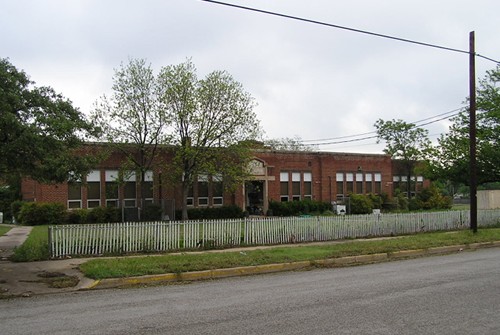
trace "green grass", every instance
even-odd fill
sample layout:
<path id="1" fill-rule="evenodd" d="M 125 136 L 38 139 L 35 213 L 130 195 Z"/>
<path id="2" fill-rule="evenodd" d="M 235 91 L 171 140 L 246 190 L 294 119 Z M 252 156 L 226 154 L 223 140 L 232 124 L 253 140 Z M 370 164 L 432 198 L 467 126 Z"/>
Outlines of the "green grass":
<path id="1" fill-rule="evenodd" d="M 24 244 L 19 247 L 15 248 L 14 253 L 11 259 L 14 261 L 19 262 L 36 261 L 49 259 L 48 236 L 48 226 L 34 226 L 33 229 Z"/>
<path id="2" fill-rule="evenodd" d="M 6 233 L 11 230 L 12 227 L 1 225 L 0 226 L 0 236 L 2 236 Z"/>
<path id="3" fill-rule="evenodd" d="M 455 204 L 452 206 L 452 210 L 468 210 L 470 209 L 470 205 L 468 204 Z"/>
<path id="4" fill-rule="evenodd" d="M 234 267 L 303 261 L 309 261 L 365 254 L 388 253 L 403 250 L 422 249 L 443 246 L 495 241 L 500 240 L 500 229 L 481 229 L 477 234 L 467 231 L 430 233 L 420 234 L 385 240 L 352 241 L 347 243 L 332 244 L 319 246 L 279 247 L 261 250 L 245 251 L 244 253 L 236 252 L 210 253 L 195 254 L 191 253 L 157 256 L 136 257 L 105 259 L 96 259 L 88 261 L 80 266 L 81 271 L 88 277 L 95 279 L 112 278 L 169 273 L 176 273 Z"/>

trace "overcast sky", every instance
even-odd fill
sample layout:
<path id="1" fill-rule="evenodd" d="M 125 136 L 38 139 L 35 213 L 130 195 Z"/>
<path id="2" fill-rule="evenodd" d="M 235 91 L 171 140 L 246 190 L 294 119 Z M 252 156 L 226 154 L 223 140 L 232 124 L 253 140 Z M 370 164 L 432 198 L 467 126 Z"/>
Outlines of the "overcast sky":
<path id="1" fill-rule="evenodd" d="M 14 66 L 25 71 L 38 86 L 50 86 L 71 100 L 82 112 L 89 113 L 94 102 L 102 95 L 111 93 L 113 71 L 131 58 L 145 58 L 157 72 L 163 66 L 180 63 L 191 57 L 200 78 L 214 70 L 226 70 L 254 96 L 258 104 L 256 112 L 268 138 L 300 137 L 308 143 L 325 143 L 352 140 L 356 137 L 337 138 L 373 132 L 376 119 L 402 119 L 407 122 L 416 122 L 461 108 L 468 93 L 468 54 L 436 49 L 209 3 L 199 0 L 0 0 L 0 58 L 8 58 Z M 470 30 L 476 33 L 476 53 L 500 60 L 500 0 L 354 0 L 344 1 L 322 0 L 227 0 L 226 2 L 357 29 L 468 51 Z M 322 145 L 318 149 L 323 151 L 381 153 L 384 146 L 371 140 Z M 427 125 L 432 139 L 447 131 L 449 123 L 445 120 Z M 477 58 L 476 78 L 483 78 L 486 71 L 495 68 L 495 63 Z"/>

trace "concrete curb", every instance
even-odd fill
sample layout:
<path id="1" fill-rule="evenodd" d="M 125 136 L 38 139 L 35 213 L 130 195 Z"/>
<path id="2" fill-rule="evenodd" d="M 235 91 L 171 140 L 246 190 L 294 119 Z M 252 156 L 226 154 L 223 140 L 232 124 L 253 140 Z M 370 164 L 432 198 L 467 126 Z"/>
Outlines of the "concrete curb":
<path id="1" fill-rule="evenodd" d="M 465 251 L 471 251 L 485 248 L 500 247 L 500 241 L 490 242 L 476 243 L 468 245 L 458 245 L 425 249 L 410 250 L 366 255 L 351 256 L 311 261 L 305 261 L 289 263 L 272 264 L 253 266 L 178 273 L 170 273 L 164 274 L 122 278 L 113 278 L 98 280 L 94 281 L 86 287 L 80 288 L 83 290 L 118 288 L 155 284 L 204 280 L 271 273 L 287 271 L 308 270 L 308 269 L 324 267 L 342 267 L 369 264 L 405 259 L 429 256 L 450 254 Z"/>

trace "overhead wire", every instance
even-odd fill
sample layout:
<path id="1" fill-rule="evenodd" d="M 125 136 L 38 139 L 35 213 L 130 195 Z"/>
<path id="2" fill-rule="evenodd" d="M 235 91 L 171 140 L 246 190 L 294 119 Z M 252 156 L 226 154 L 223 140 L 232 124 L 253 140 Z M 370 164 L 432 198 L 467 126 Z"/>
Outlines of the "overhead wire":
<path id="1" fill-rule="evenodd" d="M 324 139 L 310 140 L 304 140 L 300 142 L 307 143 L 311 145 L 320 145 L 337 144 L 346 143 L 365 140 L 375 138 L 377 138 L 377 135 L 365 137 L 342 141 L 326 142 L 325 141 L 339 140 L 347 138 L 358 137 L 373 134 L 375 134 L 377 131 L 368 132 L 354 135 L 349 135 L 331 138 Z M 457 115 L 462 108 L 458 108 L 444 113 L 441 113 L 424 119 L 413 122 L 414 126 L 412 129 L 414 128 L 423 126 L 444 120 L 455 115 Z M 434 121 L 435 117 L 442 117 L 440 116 L 445 116 Z M 434 120 L 426 123 L 421 123 L 429 120 Z M 315 143 L 308 143 L 313 142 Z"/>
<path id="2" fill-rule="evenodd" d="M 320 25 L 359 33 L 402 42 L 408 43 L 439 49 L 470 55 L 471 51 L 454 48 L 424 42 L 368 31 L 324 22 L 285 14 L 265 10 L 244 6 L 213 0 L 200 0 L 209 3 L 231 7 L 274 16 Z M 311 143 L 307 145 L 326 145 L 357 142 L 378 137 L 376 136 L 369 136 L 347 140 L 318 143 Z M 429 120 L 439 116 L 449 114 L 462 108 L 445 113 L 439 114 L 435 116 L 415 122 L 415 127 L 419 127 L 431 124 L 445 119 L 450 117 L 450 114 L 445 117 L 422 124 L 417 125 L 416 123 Z M 315 140 L 305 140 L 301 142 L 311 142 L 337 140 L 354 137 L 357 137 L 376 133 L 376 131 L 354 135 L 350 135 L 327 139 Z M 499 64 L 500 62 L 489 57 L 474 52 L 474 56 Z"/>
<path id="3" fill-rule="evenodd" d="M 433 44 L 389 35 L 348 27 L 324 22 L 290 15 L 244 6 L 213 0 L 200 0 L 202 1 L 214 4 L 226 6 L 255 12 L 299 21 L 345 30 L 369 35 L 413 44 L 434 48 L 470 55 L 470 51 Z M 500 61 L 495 60 L 477 53 L 474 53 L 475 56 L 500 64 Z"/>

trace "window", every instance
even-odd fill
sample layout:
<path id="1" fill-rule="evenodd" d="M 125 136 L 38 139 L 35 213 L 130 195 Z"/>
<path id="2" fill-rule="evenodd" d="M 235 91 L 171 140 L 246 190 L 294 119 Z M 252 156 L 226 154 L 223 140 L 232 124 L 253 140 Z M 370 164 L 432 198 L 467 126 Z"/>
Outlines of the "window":
<path id="1" fill-rule="evenodd" d="M 194 206 L 194 189 L 192 185 L 188 187 L 187 202 L 187 206 Z"/>
<path id="2" fill-rule="evenodd" d="M 100 171 L 96 170 L 91 171 L 87 177 L 87 208 L 92 208 L 99 207 L 101 203 L 101 194 Z"/>
<path id="3" fill-rule="evenodd" d="M 417 180 L 417 186 L 416 191 L 421 191 L 423 188 L 423 184 L 424 180 L 423 176 L 417 176 L 416 182 Z"/>
<path id="4" fill-rule="evenodd" d="M 136 200 L 137 196 L 136 187 L 136 174 L 132 172 L 129 172 L 124 175 L 124 207 L 136 207 Z"/>
<path id="5" fill-rule="evenodd" d="M 209 202 L 208 200 L 209 198 L 208 175 L 199 175 L 198 178 L 198 189 L 197 187 L 198 193 L 198 206 L 208 206 Z"/>
<path id="6" fill-rule="evenodd" d="M 401 190 L 400 187 L 400 177 L 398 176 L 393 176 L 393 193 L 395 194 L 397 189 Z"/>
<path id="7" fill-rule="evenodd" d="M 292 200 L 295 201 L 300 201 L 301 199 L 301 190 L 300 186 L 301 174 L 300 172 L 293 172 L 292 175 Z"/>
<path id="8" fill-rule="evenodd" d="M 336 173 L 336 184 L 337 194 L 337 198 L 343 198 L 344 194 L 344 174 L 342 173 Z"/>
<path id="9" fill-rule="evenodd" d="M 145 206 L 149 204 L 153 204 L 153 172 L 151 171 L 146 171 L 144 176 L 144 180 L 141 184 L 141 196 L 144 202 L 143 206 Z"/>
<path id="10" fill-rule="evenodd" d="M 289 186 L 289 173 L 287 172 L 281 172 L 280 175 L 280 186 L 281 202 L 285 202 L 289 201 L 289 192 L 288 194 Z"/>
<path id="11" fill-rule="evenodd" d="M 365 185 L 366 193 L 372 193 L 373 191 L 373 182 L 372 175 L 371 173 L 367 173 L 366 175 L 365 173 Z"/>
<path id="12" fill-rule="evenodd" d="M 77 181 L 73 182 L 68 182 L 68 208 L 71 209 L 81 208 L 82 206 L 82 197 L 81 186 L 81 182 Z"/>
<path id="13" fill-rule="evenodd" d="M 304 199 L 308 199 L 312 200 L 312 175 L 310 172 L 306 172 L 303 174 L 304 182 Z"/>
<path id="14" fill-rule="evenodd" d="M 105 170 L 105 191 L 106 203 L 106 207 L 119 207 L 118 201 L 119 197 L 119 189 L 117 181 L 118 179 L 118 170 Z"/>
<path id="15" fill-rule="evenodd" d="M 401 185 L 400 183 L 401 191 L 406 195 L 407 195 L 408 189 L 408 180 L 407 176 L 401 176 Z"/>
<path id="16" fill-rule="evenodd" d="M 346 190 L 347 194 L 349 194 L 353 193 L 354 189 L 354 174 L 352 173 L 346 173 Z"/>
<path id="17" fill-rule="evenodd" d="M 381 194 L 381 181 L 382 181 L 381 177 L 381 173 L 376 173 L 374 174 L 375 184 L 375 193 L 377 194 Z"/>
<path id="18" fill-rule="evenodd" d="M 212 177 L 212 202 L 214 206 L 219 206 L 223 205 L 223 187 L 222 176 L 218 175 Z"/>
<path id="19" fill-rule="evenodd" d="M 356 173 L 356 193 L 359 194 L 363 194 L 363 174 L 361 173 Z"/>

